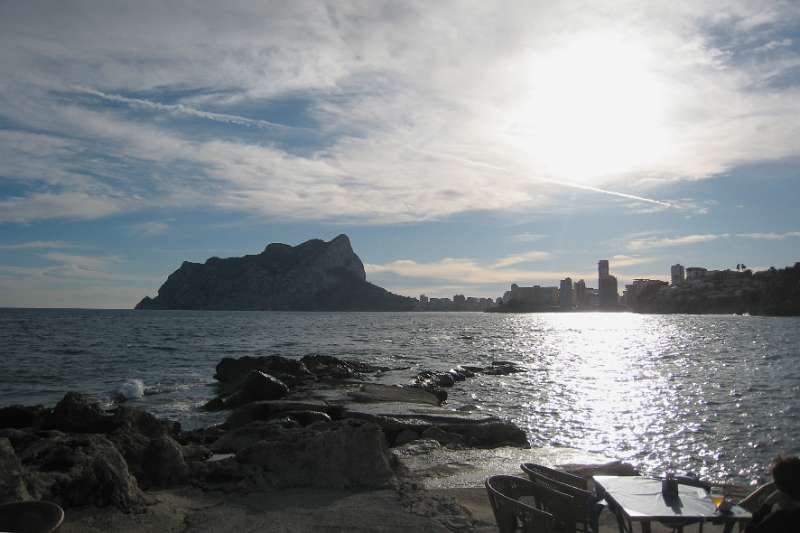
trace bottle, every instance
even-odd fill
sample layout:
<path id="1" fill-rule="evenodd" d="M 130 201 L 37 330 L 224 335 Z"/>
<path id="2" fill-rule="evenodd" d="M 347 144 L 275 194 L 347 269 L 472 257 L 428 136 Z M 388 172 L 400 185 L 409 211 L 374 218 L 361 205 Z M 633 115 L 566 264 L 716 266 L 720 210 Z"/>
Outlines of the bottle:
<path id="1" fill-rule="evenodd" d="M 664 479 L 662 481 L 662 494 L 665 500 L 675 499 L 678 495 L 678 482 L 674 474 L 671 470 L 668 470 L 665 475 Z"/>

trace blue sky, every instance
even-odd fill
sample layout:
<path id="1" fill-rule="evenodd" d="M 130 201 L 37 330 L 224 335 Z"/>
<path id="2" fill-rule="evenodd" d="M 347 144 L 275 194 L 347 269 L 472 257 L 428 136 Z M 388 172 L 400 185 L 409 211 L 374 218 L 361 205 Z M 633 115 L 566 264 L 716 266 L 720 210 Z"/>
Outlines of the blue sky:
<path id="1" fill-rule="evenodd" d="M 0 2 L 0 306 L 69 307 L 130 307 L 157 288 L 182 261 L 257 253 L 269 242 L 295 243 L 347 233 L 366 267 L 369 280 L 401 294 L 499 296 L 511 283 L 555 285 L 566 274 L 596 284 L 596 260 L 607 257 L 623 283 L 635 277 L 666 277 L 672 263 L 717 268 L 786 266 L 800 259 L 800 5 L 796 2 L 500 2 L 123 2 Z"/>

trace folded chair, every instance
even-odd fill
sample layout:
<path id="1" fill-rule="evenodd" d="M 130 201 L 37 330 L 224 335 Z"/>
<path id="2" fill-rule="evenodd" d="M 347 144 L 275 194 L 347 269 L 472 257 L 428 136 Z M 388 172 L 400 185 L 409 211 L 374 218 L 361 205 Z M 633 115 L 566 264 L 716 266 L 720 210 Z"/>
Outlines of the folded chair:
<path id="1" fill-rule="evenodd" d="M 576 518 L 576 531 L 582 533 L 599 532 L 599 515 L 605 505 L 594 493 L 589 490 L 589 480 L 564 472 L 533 463 L 522 463 L 521 468 L 528 476 L 531 481 L 549 488 L 573 496 L 574 514 Z"/>
<path id="2" fill-rule="evenodd" d="M 485 483 L 488 495 L 500 533 L 514 533 L 520 531 L 528 533 L 575 533 L 575 524 L 574 507 L 571 496 L 533 483 L 521 477 L 502 475 L 488 477 Z"/>

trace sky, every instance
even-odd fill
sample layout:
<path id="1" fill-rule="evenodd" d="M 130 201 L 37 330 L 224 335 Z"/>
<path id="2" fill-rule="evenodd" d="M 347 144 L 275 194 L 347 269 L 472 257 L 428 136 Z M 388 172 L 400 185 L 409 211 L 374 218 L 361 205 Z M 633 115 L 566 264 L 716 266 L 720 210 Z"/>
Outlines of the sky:
<path id="1" fill-rule="evenodd" d="M 555 285 L 566 275 L 596 287 L 597 260 L 607 259 L 622 285 L 637 277 L 667 279 L 671 263 L 718 269 L 784 267 L 800 259 L 800 3 L 753 1 L 592 2 L 378 1 L 73 1 L 0 0 L 0 307 L 80 307 L 129 308 L 157 289 L 182 262 L 258 253 L 271 241 L 292 244 L 346 233 L 366 267 L 368 280 L 404 296 L 499 296 L 511 285 Z"/>

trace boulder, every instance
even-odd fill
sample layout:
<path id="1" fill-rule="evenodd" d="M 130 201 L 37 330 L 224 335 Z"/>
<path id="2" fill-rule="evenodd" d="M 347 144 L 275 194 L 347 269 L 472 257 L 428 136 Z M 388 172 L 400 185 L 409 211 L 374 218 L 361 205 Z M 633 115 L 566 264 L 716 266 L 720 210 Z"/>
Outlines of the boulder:
<path id="1" fill-rule="evenodd" d="M 331 379 L 338 380 L 360 378 L 364 373 L 375 372 L 377 368 L 362 362 L 354 361 L 349 361 L 326 355 L 306 355 L 301 360 L 309 370 L 317 377 L 323 379 Z"/>
<path id="2" fill-rule="evenodd" d="M 10 442 L 7 438 L 0 438 L 0 504 L 19 501 L 24 501 L 33 499 L 29 493 L 25 480 L 23 466 L 16 454 Z"/>
<path id="3" fill-rule="evenodd" d="M 360 386 L 358 391 L 349 393 L 351 397 L 360 402 L 396 402 L 415 403 L 431 405 L 439 405 L 439 399 L 433 394 L 419 387 L 403 387 L 387 385 L 365 383 Z"/>
<path id="4" fill-rule="evenodd" d="M 228 386 L 240 383 L 254 370 L 266 373 L 288 384 L 292 385 L 313 377 L 302 361 L 274 355 L 270 356 L 253 357 L 247 356 L 236 359 L 230 358 L 225 358 L 217 365 L 215 377 L 218 381 Z"/>
<path id="5" fill-rule="evenodd" d="M 169 435 L 174 437 L 180 433 L 180 423 L 169 421 L 159 419 L 150 413 L 140 409 L 124 406 L 120 406 L 114 411 L 113 426 L 116 432 L 126 431 L 138 433 L 152 439 L 159 438 L 165 435 Z"/>
<path id="6" fill-rule="evenodd" d="M 328 415 L 333 419 L 341 418 L 342 407 L 330 406 L 323 402 L 313 401 L 303 401 L 276 400 L 274 401 L 259 401 L 246 404 L 234 410 L 232 414 L 226 419 L 225 426 L 228 429 L 234 429 L 245 425 L 257 420 L 268 420 L 281 413 L 289 411 L 306 411 L 321 412 Z"/>
<path id="7" fill-rule="evenodd" d="M 224 407 L 230 409 L 252 402 L 266 400 L 276 400 L 284 397 L 289 393 L 289 389 L 287 385 L 280 380 L 270 375 L 258 370 L 252 370 L 247 375 L 238 390 L 233 394 L 224 400 Z"/>
<path id="8" fill-rule="evenodd" d="M 114 425 L 113 417 L 104 412 L 97 401 L 88 395 L 76 392 L 68 392 L 58 403 L 49 416 L 46 424 L 49 428 L 53 428 L 66 432 L 93 433 L 104 433 L 112 429 Z"/>
<path id="9" fill-rule="evenodd" d="M 441 428 L 450 433 L 457 433 L 464 438 L 463 443 L 467 446 L 481 448 L 494 448 L 504 446 L 510 446 L 526 448 L 530 447 L 526 434 L 523 430 L 511 422 L 500 420 L 494 420 L 475 424 L 442 424 Z"/>
<path id="10" fill-rule="evenodd" d="M 264 470 L 264 474 L 273 486 L 280 488 L 309 486 L 335 488 L 373 488 L 386 487 L 395 478 L 383 432 L 377 425 L 357 420 L 348 419 L 327 424 L 317 424 L 308 428 L 290 429 L 276 434 L 274 438 L 259 441 L 236 454 L 240 463 L 258 465 Z"/>
<path id="11" fill-rule="evenodd" d="M 420 438 L 417 432 L 409 429 L 401 430 L 394 438 L 393 446 L 402 446 L 408 443 L 419 439 Z"/>
<path id="12" fill-rule="evenodd" d="M 182 448 L 175 440 L 168 436 L 163 436 L 151 441 L 144 455 L 143 471 L 145 475 L 141 481 L 144 487 L 157 487 L 162 488 L 176 485 L 186 481 L 188 474 L 188 467 L 184 459 Z"/>
<path id="13" fill-rule="evenodd" d="M 43 492 L 42 496 L 60 503 L 66 507 L 92 504 L 101 507 L 112 505 L 124 511 L 129 511 L 139 507 L 145 503 L 144 496 L 130 472 L 124 459 L 111 442 L 102 435 L 92 434 L 64 436 L 46 439 L 49 449 L 40 456 L 38 483 Z"/>
<path id="14" fill-rule="evenodd" d="M 431 426 L 421 433 L 421 438 L 428 440 L 435 440 L 443 446 L 454 447 L 463 446 L 465 439 L 461 434 L 452 432 L 446 431 L 439 427 Z"/>

